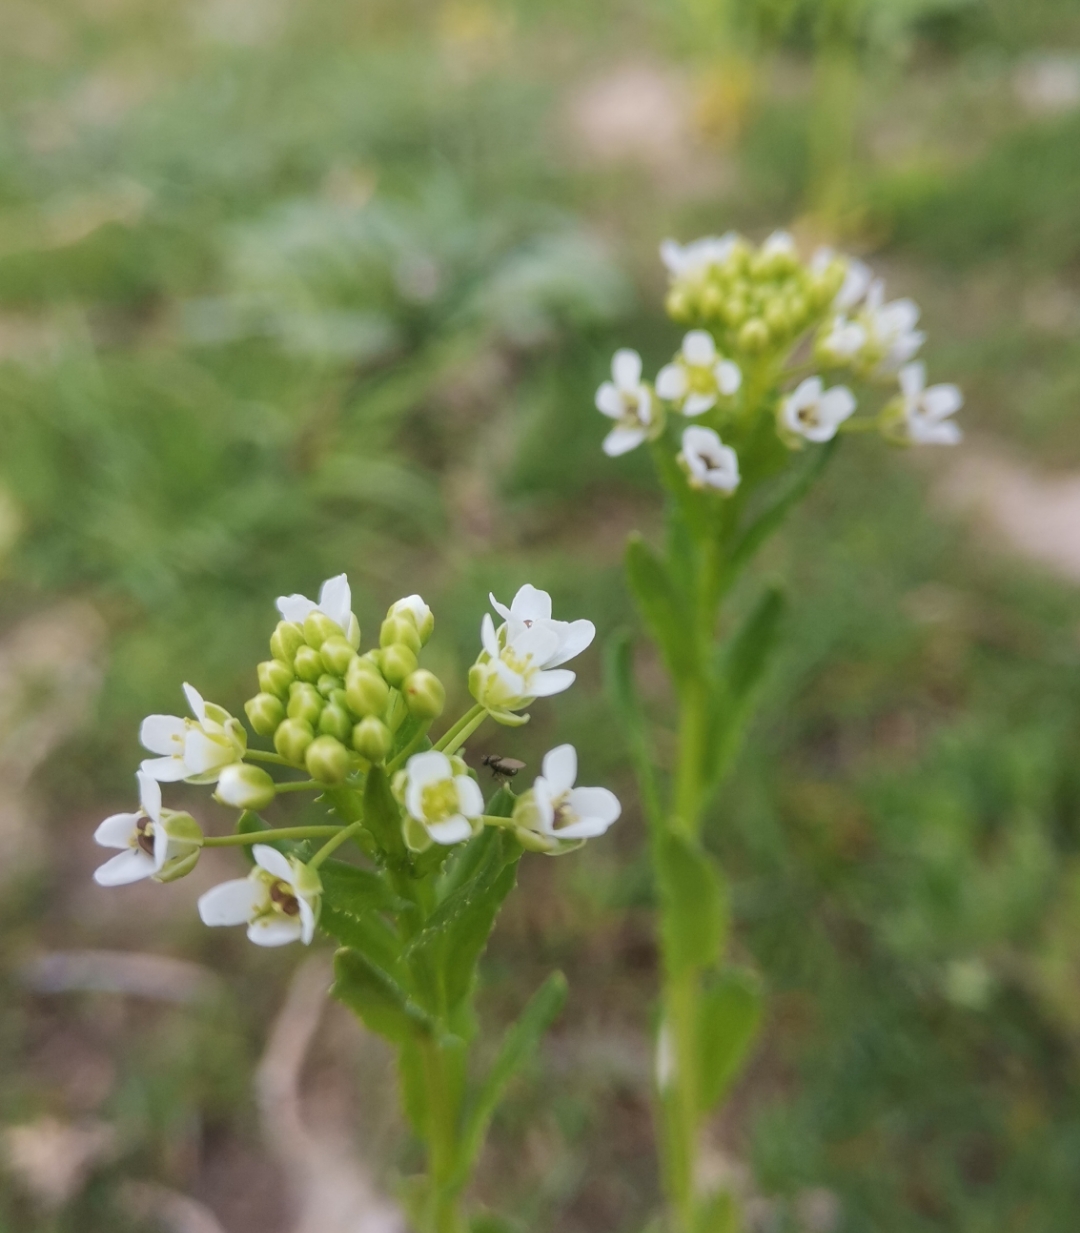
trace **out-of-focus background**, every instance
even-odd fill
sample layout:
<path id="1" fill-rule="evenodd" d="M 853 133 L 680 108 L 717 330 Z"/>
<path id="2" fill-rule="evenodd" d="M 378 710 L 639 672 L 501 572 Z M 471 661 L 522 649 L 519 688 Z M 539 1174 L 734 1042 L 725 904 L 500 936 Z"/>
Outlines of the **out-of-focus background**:
<path id="1" fill-rule="evenodd" d="M 182 709 L 182 680 L 238 713 L 274 622 L 273 598 L 347 569 L 368 631 L 397 595 L 420 590 L 439 616 L 431 666 L 462 683 L 489 588 L 506 599 L 526 579 L 553 591 L 560 613 L 594 618 L 602 638 L 635 622 L 619 573 L 626 531 L 657 524 L 646 459 L 604 460 L 592 395 L 617 344 L 637 345 L 654 371 L 679 341 L 663 314 L 657 241 L 740 227 L 756 239 L 793 220 L 801 242 L 842 241 L 923 306 L 931 377 L 965 387 L 964 447 L 916 454 L 857 438 L 745 585 L 789 580 L 789 640 L 707 836 L 733 878 L 738 947 L 771 994 L 761 1047 L 711 1138 L 709 1168 L 743 1195 L 750 1229 L 764 1233 L 1071 1233 L 1080 1200 L 1080 10 L 1071 0 L 101 0 L 1 0 L 0 37 L 0 1226 L 3 1233 L 389 1233 L 393 1179 L 413 1162 L 395 1113 L 386 1053 L 338 1008 L 323 1005 L 326 950 L 265 952 L 197 922 L 195 895 L 237 868 L 213 852 L 185 882 L 105 891 L 91 883 L 96 821 L 133 803 L 139 718 Z M 555 965 L 569 974 L 570 1006 L 495 1124 L 476 1195 L 534 1232 L 639 1233 L 658 1199 L 648 1108 L 650 1010 L 656 978 L 641 820 L 593 651 L 582 660 L 579 685 L 520 732 L 486 731 L 469 749 L 535 760 L 555 739 L 578 744 L 586 782 L 611 782 L 628 804 L 616 830 L 567 861 L 528 856 L 486 962 L 482 1014 L 496 1030 Z M 172 794 L 224 828 L 204 791 Z"/>

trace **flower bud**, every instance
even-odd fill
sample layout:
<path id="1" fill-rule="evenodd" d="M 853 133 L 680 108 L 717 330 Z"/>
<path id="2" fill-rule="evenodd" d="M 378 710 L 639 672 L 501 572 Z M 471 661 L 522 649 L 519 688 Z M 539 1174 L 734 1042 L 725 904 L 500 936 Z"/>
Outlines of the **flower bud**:
<path id="1" fill-rule="evenodd" d="M 343 742 L 348 742 L 353 726 L 353 720 L 347 708 L 331 703 L 323 709 L 318 721 L 318 729 L 320 733 L 332 736 Z"/>
<path id="2" fill-rule="evenodd" d="M 316 684 L 316 688 L 323 698 L 329 699 L 333 693 L 343 689 L 344 682 L 341 678 L 325 672 L 319 679 Z"/>
<path id="3" fill-rule="evenodd" d="M 310 684 L 296 683 L 290 691 L 290 696 L 287 706 L 287 713 L 290 718 L 302 720 L 314 726 L 317 722 L 322 712 L 324 704 L 322 697 L 316 688 Z"/>
<path id="4" fill-rule="evenodd" d="M 243 763 L 235 763 L 224 768 L 220 776 L 214 796 L 219 802 L 244 810 L 261 810 L 271 803 L 276 795 L 276 786 L 270 775 L 261 768 Z"/>
<path id="5" fill-rule="evenodd" d="M 388 617 L 394 617 L 403 616 L 411 620 L 417 629 L 422 645 L 427 643 L 433 633 L 435 621 L 434 616 L 430 608 L 417 593 L 399 600 L 392 604 L 388 612 Z"/>
<path id="6" fill-rule="evenodd" d="M 260 693 L 245 703 L 245 710 L 252 728 L 258 735 L 266 737 L 271 736 L 285 717 L 285 708 L 280 698 L 268 693 Z"/>
<path id="7" fill-rule="evenodd" d="M 348 775 L 352 762 L 349 752 L 343 744 L 333 736 L 321 735 L 313 740 L 307 748 L 304 759 L 308 771 L 314 779 L 329 782 L 340 782 Z"/>
<path id="8" fill-rule="evenodd" d="M 261 692 L 285 697 L 289 686 L 295 678 L 292 667 L 286 662 L 276 659 L 259 663 L 257 672 Z"/>
<path id="9" fill-rule="evenodd" d="M 287 663 L 291 662 L 297 650 L 303 645 L 305 640 L 302 628 L 297 624 L 286 621 L 280 621 L 270 639 L 270 648 L 272 656 L 276 659 Z"/>
<path id="10" fill-rule="evenodd" d="M 410 714 L 422 720 L 433 720 L 441 714 L 445 705 L 445 689 L 437 677 L 427 669 L 419 669 L 408 676 L 402 687 L 402 692 Z"/>
<path id="11" fill-rule="evenodd" d="M 274 746 L 279 755 L 292 765 L 303 765 L 305 752 L 313 741 L 314 735 L 312 725 L 305 720 L 297 718 L 288 718 L 280 724 L 274 735 Z"/>
<path id="12" fill-rule="evenodd" d="M 307 645 L 299 647 L 294 659 L 294 669 L 297 677 L 304 681 L 314 683 L 323 673 L 324 669 L 322 659 L 318 651 Z"/>
<path id="13" fill-rule="evenodd" d="M 303 629 L 305 640 L 308 646 L 318 650 L 328 638 L 344 635 L 342 629 L 332 620 L 321 611 L 313 610 L 306 618 L 303 625 Z"/>
<path id="14" fill-rule="evenodd" d="M 668 293 L 665 300 L 665 308 L 670 317 L 677 322 L 687 322 L 691 316 L 691 308 L 685 291 L 678 287 L 673 287 Z"/>
<path id="15" fill-rule="evenodd" d="M 380 674 L 382 670 L 381 665 L 382 661 L 380 648 L 374 648 L 359 657 L 359 661 L 364 668 L 370 667 Z"/>
<path id="16" fill-rule="evenodd" d="M 373 665 L 366 670 L 362 669 L 350 670 L 346 682 L 345 694 L 349 708 L 357 715 L 362 717 L 380 715 L 384 712 L 389 700 L 389 686 Z"/>
<path id="17" fill-rule="evenodd" d="M 370 762 L 379 763 L 385 760 L 392 748 L 393 738 L 389 729 L 383 721 L 373 716 L 367 716 L 352 729 L 352 745 L 355 750 Z"/>
<path id="18" fill-rule="evenodd" d="M 400 687 L 408 676 L 417 670 L 417 657 L 410 647 L 402 643 L 398 643 L 391 646 L 384 648 L 381 656 L 383 676 L 392 685 Z"/>
<path id="19" fill-rule="evenodd" d="M 784 300 L 779 298 L 773 298 L 765 308 L 764 317 L 766 324 L 773 335 L 783 335 L 788 331 L 790 322 Z"/>
<path id="20" fill-rule="evenodd" d="M 380 646 L 384 649 L 400 644 L 408 647 L 414 654 L 418 654 L 421 648 L 421 639 L 415 623 L 406 616 L 393 616 L 385 619 L 380 627 Z"/>
<path id="21" fill-rule="evenodd" d="M 722 289 L 716 285 L 711 283 L 706 285 L 701 294 L 700 301 L 701 311 L 703 315 L 709 318 L 715 318 L 720 314 L 724 301 L 724 295 Z"/>
<path id="22" fill-rule="evenodd" d="M 755 317 L 745 322 L 739 331 L 737 341 L 740 348 L 745 351 L 753 353 L 762 351 L 768 346 L 770 339 L 768 328 L 763 320 Z"/>
<path id="23" fill-rule="evenodd" d="M 357 658 L 357 653 L 345 637 L 337 635 L 325 639 L 320 649 L 321 656 L 327 672 L 338 677 L 343 677 L 353 659 Z"/>

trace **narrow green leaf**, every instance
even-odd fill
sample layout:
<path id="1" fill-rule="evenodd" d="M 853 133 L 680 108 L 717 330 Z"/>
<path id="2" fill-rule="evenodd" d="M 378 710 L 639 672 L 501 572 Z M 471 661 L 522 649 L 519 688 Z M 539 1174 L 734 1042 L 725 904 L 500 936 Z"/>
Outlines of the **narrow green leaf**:
<path id="1" fill-rule="evenodd" d="M 729 1191 L 721 1190 L 710 1195 L 699 1203 L 694 1222 L 694 1233 L 737 1233 L 740 1227 L 738 1205 L 734 1197 Z"/>
<path id="2" fill-rule="evenodd" d="M 565 977 L 559 972 L 553 972 L 533 996 L 517 1020 L 508 1030 L 486 1078 L 477 1093 L 466 1115 L 460 1144 L 457 1168 L 459 1178 L 463 1180 L 469 1175 L 478 1156 L 495 1110 L 512 1078 L 535 1052 L 543 1035 L 560 1011 L 566 998 L 567 988 Z"/>
<path id="3" fill-rule="evenodd" d="M 363 954 L 369 961 L 395 980 L 404 981 L 404 972 L 401 965 L 401 947 L 393 928 L 376 912 L 352 913 L 324 900 L 319 919 L 320 928 L 343 945 Z"/>
<path id="4" fill-rule="evenodd" d="M 668 669 L 677 681 L 684 682 L 692 678 L 698 667 L 692 619 L 688 604 L 673 582 L 665 565 L 640 536 L 633 535 L 627 545 L 626 564 L 629 585 L 641 615 L 651 635 L 659 647 Z"/>
<path id="5" fill-rule="evenodd" d="M 397 982 L 357 950 L 346 948 L 336 952 L 334 963 L 335 980 L 331 993 L 357 1014 L 368 1028 L 399 1046 L 413 1040 L 419 1035 L 435 1035 L 437 1029 L 434 1019 L 414 1002 Z"/>
<path id="6" fill-rule="evenodd" d="M 674 833 L 668 833 L 660 838 L 656 846 L 658 883 L 663 906 L 661 929 L 665 962 L 671 975 L 676 976 L 692 968 L 708 968 L 719 961 L 726 939 L 729 912 L 725 886 L 716 864 L 699 845 Z"/>
<path id="7" fill-rule="evenodd" d="M 365 779 L 363 801 L 363 817 L 365 826 L 382 849 L 394 859 L 407 860 L 407 849 L 403 837 L 401 810 L 391 791 L 387 776 L 382 767 L 372 766 Z"/>
<path id="8" fill-rule="evenodd" d="M 354 915 L 367 911 L 401 912 L 411 909 L 413 905 L 398 896 L 379 873 L 356 866 L 340 860 L 328 859 L 322 864 L 319 871 L 324 891 L 324 901 Z"/>
<path id="9" fill-rule="evenodd" d="M 604 648 L 604 677 L 606 689 L 617 720 L 623 730 L 638 783 L 644 809 L 651 825 L 658 826 L 662 819 L 661 803 L 650 753 L 647 723 L 638 696 L 634 679 L 632 638 L 627 631 L 620 631 L 609 638 Z"/>
<path id="10" fill-rule="evenodd" d="M 705 1115 L 718 1103 L 741 1068 L 759 1026 L 762 1010 L 762 996 L 759 982 L 752 972 L 736 967 L 727 967 L 705 990 L 701 1001 L 699 1036 L 701 1053 L 699 1065 L 701 1112 Z"/>

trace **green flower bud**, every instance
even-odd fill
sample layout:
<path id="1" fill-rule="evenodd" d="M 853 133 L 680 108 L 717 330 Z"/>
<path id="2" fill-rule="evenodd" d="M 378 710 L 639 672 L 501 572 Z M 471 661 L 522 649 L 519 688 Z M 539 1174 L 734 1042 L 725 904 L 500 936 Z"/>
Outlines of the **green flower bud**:
<path id="1" fill-rule="evenodd" d="M 345 636 L 335 635 L 325 640 L 320 649 L 323 662 L 328 673 L 338 677 L 343 677 L 353 659 L 357 658 L 357 653 Z"/>
<path id="2" fill-rule="evenodd" d="M 380 629 L 380 646 L 385 649 L 400 644 L 406 646 L 418 655 L 421 648 L 421 641 L 418 629 L 413 621 L 402 615 L 385 618 Z"/>
<path id="3" fill-rule="evenodd" d="M 375 671 L 381 674 L 382 670 L 382 654 L 379 648 L 374 648 L 359 657 L 359 661 L 363 667 L 370 667 L 375 669 Z"/>
<path id="4" fill-rule="evenodd" d="M 410 647 L 402 643 L 398 643 L 383 649 L 382 656 L 382 670 L 386 680 L 392 685 L 400 687 L 408 676 L 417 670 L 417 660 L 416 655 Z"/>
<path id="5" fill-rule="evenodd" d="M 295 678 L 292 667 L 282 660 L 274 659 L 259 664 L 257 670 L 260 690 L 265 693 L 277 695 L 282 697 L 286 695 L 289 686 Z"/>
<path id="6" fill-rule="evenodd" d="M 346 691 L 342 688 L 337 688 L 331 691 L 327 699 L 329 703 L 344 709 L 348 710 L 349 706 Z"/>
<path id="7" fill-rule="evenodd" d="M 770 339 L 769 331 L 764 321 L 759 318 L 752 318 L 743 325 L 739 331 L 737 341 L 740 348 L 745 351 L 753 353 L 762 351 L 768 346 Z"/>
<path id="8" fill-rule="evenodd" d="M 323 710 L 324 702 L 318 690 L 310 684 L 296 683 L 290 691 L 290 696 L 287 706 L 287 713 L 290 718 L 303 720 L 314 726 L 317 722 Z"/>
<path id="9" fill-rule="evenodd" d="M 347 708 L 331 703 L 324 708 L 318 720 L 318 728 L 320 733 L 332 736 L 343 742 L 349 741 L 353 726 L 353 720 Z"/>
<path id="10" fill-rule="evenodd" d="M 434 630 L 435 620 L 431 609 L 417 593 L 396 601 L 388 610 L 387 617 L 404 617 L 412 622 L 417 630 L 422 646 L 428 642 Z"/>
<path id="11" fill-rule="evenodd" d="M 285 708 L 280 698 L 268 693 L 260 693 L 245 703 L 245 711 L 253 729 L 258 735 L 266 737 L 272 736 L 285 717 Z"/>
<path id="12" fill-rule="evenodd" d="M 408 676 L 402 687 L 402 692 L 411 715 L 422 720 L 433 720 L 441 714 L 445 705 L 445 689 L 437 677 L 427 669 L 419 669 Z"/>
<path id="13" fill-rule="evenodd" d="M 339 782 L 345 779 L 352 765 L 352 759 L 346 747 L 334 736 L 322 735 L 313 740 L 306 749 L 304 760 L 308 771 L 314 779 L 329 782 Z"/>
<path id="14" fill-rule="evenodd" d="M 368 669 L 350 670 L 345 689 L 347 704 L 354 714 L 362 717 L 381 715 L 385 710 L 389 700 L 389 686 L 382 676 L 372 666 Z"/>
<path id="15" fill-rule="evenodd" d="M 789 317 L 784 300 L 777 298 L 773 298 L 765 309 L 764 318 L 766 324 L 773 335 L 784 335 L 790 327 Z"/>
<path id="16" fill-rule="evenodd" d="M 742 325 L 746 318 L 748 310 L 745 298 L 734 295 L 726 300 L 722 312 L 723 319 L 729 327 L 736 328 Z"/>
<path id="17" fill-rule="evenodd" d="M 665 307 L 668 314 L 674 321 L 681 323 L 688 322 L 692 315 L 690 302 L 684 290 L 678 287 L 673 287 L 667 294 L 665 301 Z"/>
<path id="18" fill-rule="evenodd" d="M 280 621 L 270 639 L 270 648 L 272 656 L 276 659 L 290 664 L 296 652 L 305 642 L 303 631 L 300 625 L 286 621 Z"/>
<path id="19" fill-rule="evenodd" d="M 344 682 L 340 677 L 332 675 L 328 673 L 324 673 L 319 679 L 316 685 L 317 690 L 324 698 L 329 699 L 333 693 L 341 690 L 344 686 Z"/>
<path id="20" fill-rule="evenodd" d="M 304 681 L 313 683 L 317 681 L 324 671 L 322 659 L 318 651 L 307 645 L 299 647 L 294 659 L 294 669 L 297 677 Z"/>
<path id="21" fill-rule="evenodd" d="M 722 289 L 711 282 L 701 291 L 700 304 L 702 314 L 709 318 L 714 318 L 720 315 L 725 298 Z"/>
<path id="22" fill-rule="evenodd" d="M 352 731 L 352 746 L 358 753 L 372 763 L 380 763 L 389 755 L 393 744 L 393 738 L 389 728 L 382 720 L 374 716 L 368 716 L 355 725 Z"/>
<path id="23" fill-rule="evenodd" d="M 242 810 L 261 810 L 271 803 L 276 795 L 276 786 L 270 775 L 261 768 L 243 763 L 235 763 L 223 768 L 213 797 L 220 802 Z"/>
<path id="24" fill-rule="evenodd" d="M 306 750 L 314 740 L 314 732 L 311 724 L 304 719 L 296 718 L 288 718 L 280 724 L 274 735 L 274 745 L 279 755 L 292 765 L 303 765 Z"/>
<path id="25" fill-rule="evenodd" d="M 343 632 L 339 626 L 321 611 L 315 610 L 310 613 L 305 620 L 303 626 L 304 637 L 308 646 L 318 650 L 328 638 L 342 636 Z"/>

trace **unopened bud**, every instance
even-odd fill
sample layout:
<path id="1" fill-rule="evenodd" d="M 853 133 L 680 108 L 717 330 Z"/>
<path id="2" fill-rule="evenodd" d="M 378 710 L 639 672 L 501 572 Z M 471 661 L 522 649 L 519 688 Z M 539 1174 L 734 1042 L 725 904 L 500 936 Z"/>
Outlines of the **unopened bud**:
<path id="1" fill-rule="evenodd" d="M 748 352 L 760 352 L 768 346 L 770 337 L 768 328 L 763 320 L 759 318 L 753 318 L 744 323 L 738 334 L 738 344 L 741 349 Z"/>
<path id="2" fill-rule="evenodd" d="M 223 768 L 213 797 L 222 803 L 243 810 L 261 810 L 271 803 L 276 795 L 275 783 L 269 774 L 261 768 L 243 763 L 235 763 Z"/>
<path id="3" fill-rule="evenodd" d="M 332 620 L 325 614 L 315 609 L 306 618 L 303 624 L 303 628 L 305 640 L 310 647 L 319 649 L 326 640 L 335 636 L 342 636 L 345 632 Z"/>
<path id="4" fill-rule="evenodd" d="M 318 720 L 318 728 L 320 733 L 332 736 L 344 742 L 349 740 L 353 726 L 353 720 L 348 710 L 344 707 L 331 703 L 324 708 Z"/>
<path id="5" fill-rule="evenodd" d="M 418 654 L 421 648 L 421 639 L 417 628 L 412 619 L 404 616 L 391 616 L 384 620 L 380 629 L 380 646 L 384 649 L 400 644 L 407 646 L 414 654 Z"/>
<path id="6" fill-rule="evenodd" d="M 319 679 L 316 685 L 317 690 L 324 698 L 329 700 L 332 694 L 344 688 L 344 682 L 340 677 L 332 675 L 328 673 L 324 673 Z"/>
<path id="7" fill-rule="evenodd" d="M 313 740 L 306 750 L 304 760 L 308 771 L 314 779 L 329 782 L 340 782 L 348 775 L 352 762 L 349 752 L 343 744 L 333 736 L 321 735 Z"/>
<path id="8" fill-rule="evenodd" d="M 295 678 L 293 668 L 287 663 L 276 658 L 259 664 L 257 669 L 260 691 L 284 697 L 287 692 L 289 686 Z"/>
<path id="9" fill-rule="evenodd" d="M 291 662 L 296 652 L 305 642 L 303 631 L 300 625 L 286 621 L 280 621 L 270 639 L 270 649 L 273 657 L 284 662 Z"/>
<path id="10" fill-rule="evenodd" d="M 345 691 L 348 706 L 357 715 L 363 717 L 383 714 L 389 700 L 389 686 L 382 676 L 370 663 L 367 669 L 354 667 L 348 674 Z"/>
<path id="11" fill-rule="evenodd" d="M 280 724 L 274 735 L 274 745 L 279 755 L 292 765 L 303 765 L 306 750 L 314 740 L 314 732 L 311 724 L 305 720 L 297 718 L 288 718 Z"/>
<path id="12" fill-rule="evenodd" d="M 768 303 L 764 313 L 764 319 L 772 335 L 783 335 L 789 329 L 789 320 L 785 302 L 779 298 L 775 298 Z"/>
<path id="13" fill-rule="evenodd" d="M 700 305 L 702 314 L 710 318 L 714 318 L 720 315 L 724 301 L 724 294 L 722 289 L 714 283 L 710 283 L 703 288 L 700 298 Z"/>
<path id="14" fill-rule="evenodd" d="M 324 702 L 318 690 L 312 685 L 298 682 L 291 688 L 287 709 L 288 718 L 303 720 L 314 726 L 317 722 L 323 710 Z"/>
<path id="15" fill-rule="evenodd" d="M 383 675 L 390 684 L 399 687 L 403 684 L 404 680 L 417 669 L 417 657 L 410 647 L 402 643 L 398 643 L 383 649 L 381 660 Z"/>
<path id="16" fill-rule="evenodd" d="M 369 716 L 354 726 L 352 733 L 352 746 L 359 754 L 370 762 L 379 763 L 385 760 L 392 748 L 393 738 L 389 729 L 383 721 L 373 716 Z"/>
<path id="17" fill-rule="evenodd" d="M 324 668 L 321 656 L 317 650 L 307 645 L 299 647 L 294 659 L 294 668 L 296 675 L 300 680 L 315 683 L 323 673 Z"/>
<path id="18" fill-rule="evenodd" d="M 437 677 L 426 669 L 419 669 L 408 676 L 402 687 L 402 692 L 410 714 L 422 720 L 433 720 L 441 714 L 445 705 L 445 689 Z"/>
<path id="19" fill-rule="evenodd" d="M 320 649 L 321 656 L 327 672 L 339 677 L 344 677 L 349 665 L 357 656 L 357 652 L 345 637 L 340 635 L 335 635 L 325 640 Z"/>
<path id="20" fill-rule="evenodd" d="M 258 735 L 266 737 L 272 736 L 278 726 L 285 718 L 285 708 L 281 700 L 273 694 L 260 693 L 245 703 L 245 711 L 253 729 Z"/>
<path id="21" fill-rule="evenodd" d="M 671 318 L 677 322 L 684 322 L 688 320 L 691 314 L 688 299 L 683 289 L 675 287 L 668 292 L 665 301 L 665 308 Z"/>
<path id="22" fill-rule="evenodd" d="M 418 594 L 413 594 L 396 601 L 391 606 L 388 612 L 388 617 L 394 617 L 403 616 L 412 620 L 418 632 L 422 645 L 427 643 L 433 633 L 435 623 L 434 616 L 430 608 Z"/>

